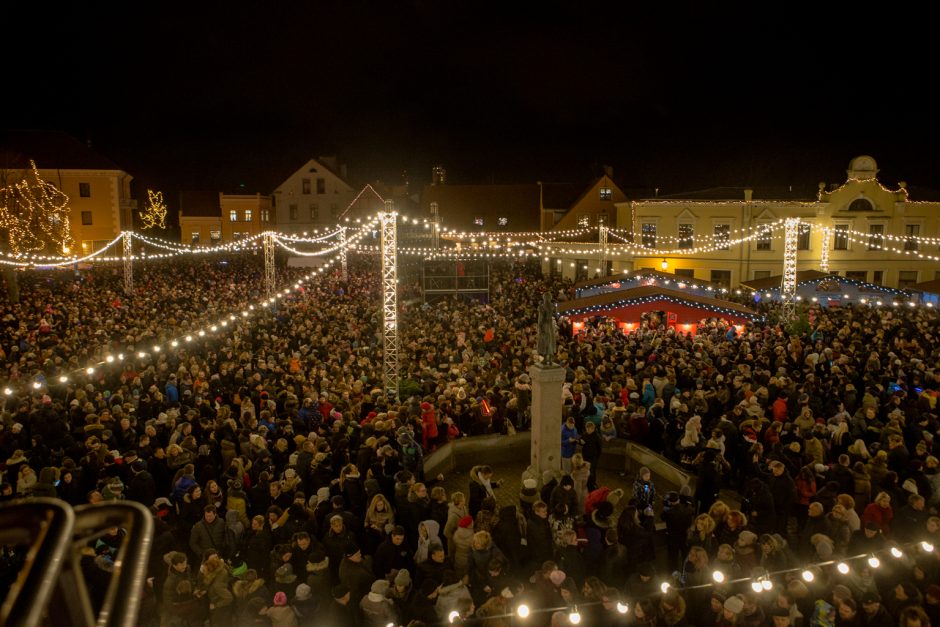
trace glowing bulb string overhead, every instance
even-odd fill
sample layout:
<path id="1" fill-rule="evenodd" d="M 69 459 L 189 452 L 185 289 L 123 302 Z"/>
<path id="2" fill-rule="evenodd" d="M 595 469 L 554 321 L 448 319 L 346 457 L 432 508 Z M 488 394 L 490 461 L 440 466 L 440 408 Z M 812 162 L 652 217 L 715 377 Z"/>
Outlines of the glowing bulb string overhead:
<path id="1" fill-rule="evenodd" d="M 242 321 L 267 310 L 266 308 L 302 289 L 305 283 L 323 275 L 334 264 L 338 262 L 339 255 L 324 261 L 324 265 L 309 272 L 290 286 L 276 292 L 269 297 L 262 298 L 240 309 L 224 315 L 207 324 L 201 325 L 184 334 L 165 337 L 161 340 L 153 340 L 145 349 L 141 348 L 135 353 L 126 352 L 110 353 L 89 362 L 84 366 L 60 373 L 47 380 L 45 373 L 28 381 L 17 382 L 15 386 L 22 387 L 23 394 L 31 394 L 48 389 L 52 385 L 65 385 L 84 376 L 94 378 L 101 368 L 136 357 L 142 359 L 154 354 L 192 344 L 202 338 L 217 336 L 231 328 L 235 328 L 238 321 Z M 14 384 L 7 382 L 2 389 L 3 396 L 9 397 L 15 393 Z"/>

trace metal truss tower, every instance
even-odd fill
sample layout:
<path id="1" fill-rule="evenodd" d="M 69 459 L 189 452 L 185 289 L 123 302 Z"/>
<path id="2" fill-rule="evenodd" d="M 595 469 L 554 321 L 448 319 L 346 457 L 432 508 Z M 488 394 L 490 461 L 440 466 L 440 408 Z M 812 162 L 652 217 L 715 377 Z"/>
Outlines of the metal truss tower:
<path id="1" fill-rule="evenodd" d="M 268 231 L 263 234 L 263 246 L 265 277 L 264 284 L 266 296 L 270 297 L 274 294 L 276 277 L 275 270 L 274 247 L 275 245 L 273 232 Z"/>
<path id="2" fill-rule="evenodd" d="M 128 295 L 132 294 L 134 290 L 133 271 L 133 249 L 132 245 L 133 231 L 124 231 L 122 239 L 123 241 L 123 265 L 124 293 Z"/>
<path id="3" fill-rule="evenodd" d="M 340 238 L 340 253 L 339 251 L 340 260 L 341 280 L 345 283 L 348 279 L 347 250 L 347 230 L 345 226 L 340 228 L 339 240 Z"/>
<path id="4" fill-rule="evenodd" d="M 798 239 L 800 224 L 800 218 L 786 218 L 785 223 L 785 234 L 784 263 L 781 290 L 782 302 L 781 320 L 785 322 L 791 321 L 795 317 L 796 295 L 796 278 Z"/>
<path id="5" fill-rule="evenodd" d="M 382 289 L 383 295 L 383 377 L 384 387 L 387 397 L 397 401 L 399 397 L 399 348 L 397 294 L 398 285 L 397 276 L 397 217 L 392 200 L 385 200 L 385 211 L 380 214 L 381 228 Z"/>

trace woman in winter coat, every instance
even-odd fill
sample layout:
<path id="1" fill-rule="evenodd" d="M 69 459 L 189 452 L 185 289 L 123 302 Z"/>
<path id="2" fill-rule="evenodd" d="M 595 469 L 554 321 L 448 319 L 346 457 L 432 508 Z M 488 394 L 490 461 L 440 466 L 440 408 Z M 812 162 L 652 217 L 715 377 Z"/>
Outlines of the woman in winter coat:
<path id="1" fill-rule="evenodd" d="M 465 494 L 459 491 L 451 492 L 446 524 L 445 524 L 443 533 L 448 542 L 448 554 L 453 555 L 451 548 L 450 542 L 460 520 L 469 514 Z"/>
<path id="2" fill-rule="evenodd" d="M 418 527 L 418 545 L 414 557 L 415 564 L 420 564 L 428 560 L 430 556 L 430 546 L 433 544 L 442 544 L 439 535 L 439 524 L 433 520 L 429 519 L 421 522 Z"/>
<path id="3" fill-rule="evenodd" d="M 576 452 L 580 437 L 573 417 L 569 416 L 565 423 L 561 427 L 561 449 L 562 471 L 566 473 L 570 473 L 572 465 L 572 458 Z"/>
<path id="4" fill-rule="evenodd" d="M 882 533 L 886 535 L 890 535 L 891 527 L 891 523 L 894 517 L 894 513 L 891 504 L 891 496 L 886 492 L 879 492 L 871 504 L 865 508 L 861 519 L 861 523 L 863 527 L 870 521 L 875 522 L 879 527 Z"/>
<path id="5" fill-rule="evenodd" d="M 574 482 L 574 490 L 577 500 L 576 509 L 570 511 L 576 515 L 580 515 L 584 513 L 584 505 L 588 490 L 588 483 L 591 471 L 590 463 L 586 462 L 580 453 L 577 453 L 572 456 L 571 463 L 571 477 Z"/>
<path id="6" fill-rule="evenodd" d="M 340 489 L 347 507 L 358 516 L 362 515 L 366 507 L 366 496 L 359 470 L 354 464 L 348 464 L 342 468 L 339 479 Z"/>
<path id="7" fill-rule="evenodd" d="M 211 627 L 230 627 L 233 614 L 233 596 L 229 588 L 230 574 L 228 568 L 217 553 L 207 557 L 200 568 L 199 581 L 199 589 L 204 590 L 209 603 L 209 615 Z"/>
<path id="8" fill-rule="evenodd" d="M 469 558 L 469 571 L 471 591 L 475 599 L 481 599 L 486 596 L 482 589 L 488 577 L 488 567 L 491 560 L 495 558 L 500 558 L 505 562 L 506 558 L 502 552 L 493 542 L 489 532 L 476 532 L 473 537 L 471 552 Z"/>
<path id="9" fill-rule="evenodd" d="M 422 447 L 425 452 L 431 452 L 436 445 L 438 437 L 438 425 L 436 413 L 433 407 L 430 403 L 425 401 L 421 403 L 420 407 L 421 411 L 422 439 Z"/>
<path id="10" fill-rule="evenodd" d="M 458 521 L 457 527 L 452 536 L 449 543 L 450 549 L 449 555 L 453 557 L 455 571 L 461 577 L 468 574 L 470 554 L 473 548 L 473 539 L 474 535 L 473 524 L 473 520 L 468 514 Z"/>

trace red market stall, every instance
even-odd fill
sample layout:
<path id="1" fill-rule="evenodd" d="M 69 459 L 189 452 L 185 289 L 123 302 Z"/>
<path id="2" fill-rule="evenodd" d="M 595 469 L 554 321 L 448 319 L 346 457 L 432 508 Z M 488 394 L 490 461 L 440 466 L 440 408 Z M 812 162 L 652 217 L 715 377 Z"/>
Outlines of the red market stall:
<path id="1" fill-rule="evenodd" d="M 603 316 L 617 320 L 624 332 L 631 332 L 639 328 L 643 322 L 644 314 L 661 315 L 666 325 L 683 333 L 697 333 L 699 323 L 704 319 L 719 318 L 740 327 L 748 322 L 761 318 L 760 314 L 740 304 L 654 285 L 648 285 L 620 291 L 600 294 L 572 300 L 558 305 L 558 312 L 571 320 L 575 334 L 583 328 L 585 321 L 597 316 Z"/>

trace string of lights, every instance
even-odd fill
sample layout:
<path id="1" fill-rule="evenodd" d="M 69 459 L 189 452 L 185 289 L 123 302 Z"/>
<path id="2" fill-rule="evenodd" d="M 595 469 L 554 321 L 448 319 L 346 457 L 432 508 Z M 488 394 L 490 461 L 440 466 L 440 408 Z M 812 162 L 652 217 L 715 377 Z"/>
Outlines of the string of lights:
<path id="1" fill-rule="evenodd" d="M 39 173 L 35 162 L 31 160 L 29 169 L 21 180 L 0 189 L 0 228 L 7 231 L 7 243 L 14 254 L 45 249 L 50 244 L 67 255 L 72 241 L 70 225 L 70 198 L 54 185 L 42 179 Z"/>
<path id="2" fill-rule="evenodd" d="M 755 569 L 751 576 L 730 579 L 725 571 L 717 568 L 711 572 L 711 582 L 693 585 L 677 585 L 676 581 L 662 581 L 659 586 L 660 594 L 665 594 L 713 588 L 719 586 L 727 588 L 746 583 L 755 594 L 770 592 L 775 588 L 775 579 L 789 575 L 798 575 L 806 584 L 813 583 L 820 575 L 823 568 L 832 566 L 839 577 L 847 577 L 853 569 L 850 564 L 860 561 L 870 569 L 880 569 L 889 558 L 899 561 L 911 558 L 906 552 L 919 551 L 931 554 L 936 548 L 927 540 L 900 545 L 895 544 L 885 549 L 838 559 L 812 563 L 796 567 L 772 571 L 760 568 Z M 566 612 L 569 624 L 578 625 L 582 619 L 581 612 L 583 608 L 611 603 L 622 616 L 630 611 L 630 599 L 619 598 L 582 602 L 564 606 L 541 608 L 532 608 L 524 600 L 516 605 L 512 612 L 487 616 L 486 619 L 509 618 L 526 619 L 535 614 Z M 466 618 L 456 611 L 451 611 L 447 618 L 448 624 L 455 624 Z"/>
<path id="3" fill-rule="evenodd" d="M 267 307 L 273 305 L 278 301 L 302 290 L 306 283 L 321 276 L 340 259 L 338 255 L 324 261 L 321 267 L 314 269 L 299 279 L 291 286 L 276 292 L 272 295 L 258 300 L 237 311 L 230 312 L 205 325 L 201 325 L 185 334 L 172 336 L 151 344 L 148 350 L 141 348 L 135 354 L 115 353 L 107 353 L 103 357 L 94 359 L 83 367 L 70 370 L 59 375 L 51 384 L 66 385 L 75 380 L 84 377 L 94 377 L 101 368 L 121 363 L 135 356 L 140 359 L 183 345 L 190 345 L 199 339 L 219 335 L 236 326 L 238 321 L 247 319 L 267 311 Z M 25 394 L 36 393 L 51 385 L 43 378 L 36 378 L 23 384 Z M 15 394 L 14 384 L 8 382 L 1 391 L 7 398 Z M 115 241 L 124 236 L 119 236 Z"/>
<path id="4" fill-rule="evenodd" d="M 165 221 L 167 213 L 167 206 L 164 201 L 162 192 L 148 189 L 148 201 L 147 205 L 140 215 L 144 229 L 156 228 L 165 229 L 166 225 Z"/>
<path id="5" fill-rule="evenodd" d="M 666 302 L 679 305 L 688 305 L 718 314 L 746 318 L 750 320 L 760 320 L 764 316 L 744 309 L 736 309 L 708 304 L 695 301 L 691 302 L 665 294 L 655 294 L 646 296 L 624 298 L 607 304 L 576 307 L 564 310 L 565 315 L 580 315 L 594 313 L 620 307 L 624 307 L 655 302 Z"/>

